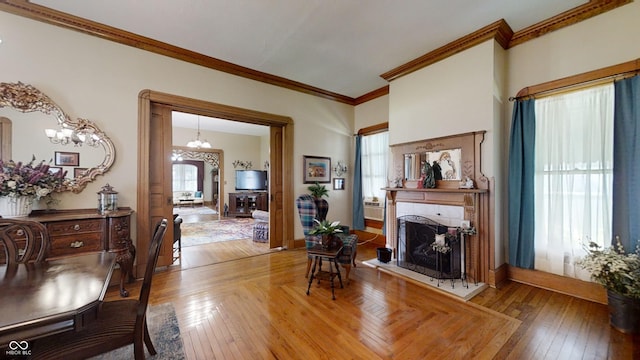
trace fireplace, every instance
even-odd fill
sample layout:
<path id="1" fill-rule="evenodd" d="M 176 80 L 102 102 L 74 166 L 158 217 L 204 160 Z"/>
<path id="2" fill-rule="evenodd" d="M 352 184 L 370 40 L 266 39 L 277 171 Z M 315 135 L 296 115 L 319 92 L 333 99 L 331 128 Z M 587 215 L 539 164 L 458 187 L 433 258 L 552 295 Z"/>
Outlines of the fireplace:
<path id="1" fill-rule="evenodd" d="M 438 252 L 432 248 L 432 244 L 435 242 L 436 234 L 446 234 L 449 228 L 428 218 L 415 215 L 406 215 L 397 218 L 398 239 L 397 246 L 397 265 L 410 270 L 436 278 L 458 279 L 462 277 L 461 264 L 461 249 L 459 235 L 449 237 L 446 241 L 451 250 L 447 253 L 442 253 Z"/>
<path id="2" fill-rule="evenodd" d="M 461 226 L 463 221 L 469 224 L 475 231 L 459 239 L 465 249 L 460 249 L 460 242 L 454 245 L 452 256 L 446 270 L 450 276 L 456 276 L 461 269 L 465 276 L 477 282 L 495 286 L 498 278 L 495 262 L 496 253 L 493 227 L 494 215 L 493 180 L 483 174 L 481 167 L 482 147 L 485 131 L 472 132 L 391 145 L 392 161 L 389 165 L 389 176 L 394 179 L 402 179 L 406 177 L 407 169 L 406 158 L 413 156 L 416 160 L 414 170 L 421 169 L 428 152 L 444 151 L 448 149 L 461 149 L 459 165 L 460 180 L 470 178 L 474 184 L 472 188 L 456 180 L 436 180 L 436 188 L 422 188 L 400 185 L 396 182 L 385 188 L 387 197 L 387 248 L 393 248 L 399 267 L 407 268 L 422 273 L 433 274 L 432 256 L 428 252 L 428 244 L 434 241 L 434 237 L 428 237 L 422 233 L 426 230 L 414 230 L 421 226 L 421 222 L 401 225 L 399 219 L 405 216 L 416 216 L 423 215 L 432 221 L 427 228 L 435 229 L 435 232 L 444 232 L 446 226 L 455 227 Z M 418 207 L 429 205 L 433 210 L 423 211 Z M 443 207 L 455 207 L 463 211 L 452 211 Z M 427 252 L 420 255 L 420 251 L 426 248 Z M 415 248 L 422 245 L 417 254 Z M 501 272 L 499 276 L 503 277 L 506 272 Z"/>

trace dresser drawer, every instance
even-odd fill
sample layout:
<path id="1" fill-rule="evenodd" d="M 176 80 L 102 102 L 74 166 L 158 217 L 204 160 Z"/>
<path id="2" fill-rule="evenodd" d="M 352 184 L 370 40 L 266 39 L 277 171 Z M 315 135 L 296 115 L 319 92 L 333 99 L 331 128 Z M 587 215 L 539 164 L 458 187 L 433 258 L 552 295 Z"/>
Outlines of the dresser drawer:
<path id="1" fill-rule="evenodd" d="M 80 220 L 75 220 L 59 221 L 47 223 L 47 228 L 49 233 L 50 239 L 49 257 L 56 257 L 95 251 L 100 251 L 105 249 L 104 240 L 104 221 L 101 219 L 82 219 Z"/>
<path id="2" fill-rule="evenodd" d="M 82 234 L 73 235 L 51 236 L 50 239 L 49 257 L 56 257 L 82 253 L 86 252 L 99 251 L 104 250 L 103 233 L 80 233 Z"/>
<path id="3" fill-rule="evenodd" d="M 62 235 L 68 235 L 84 233 L 91 232 L 100 232 L 100 233 L 104 231 L 104 221 L 101 219 L 88 219 L 86 220 L 75 220 L 51 222 L 47 224 L 47 229 L 51 237 Z"/>

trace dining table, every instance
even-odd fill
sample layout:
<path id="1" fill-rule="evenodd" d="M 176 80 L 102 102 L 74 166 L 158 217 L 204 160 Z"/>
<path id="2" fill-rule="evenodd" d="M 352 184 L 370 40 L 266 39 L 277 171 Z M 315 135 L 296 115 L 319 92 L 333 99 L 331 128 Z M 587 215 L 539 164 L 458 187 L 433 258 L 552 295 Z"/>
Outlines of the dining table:
<path id="1" fill-rule="evenodd" d="M 71 330 L 78 331 L 96 317 L 109 285 L 116 261 L 116 254 L 104 251 L 46 260 L 40 263 L 0 265 L 0 349 L 8 347 L 12 343 L 21 343 Z"/>

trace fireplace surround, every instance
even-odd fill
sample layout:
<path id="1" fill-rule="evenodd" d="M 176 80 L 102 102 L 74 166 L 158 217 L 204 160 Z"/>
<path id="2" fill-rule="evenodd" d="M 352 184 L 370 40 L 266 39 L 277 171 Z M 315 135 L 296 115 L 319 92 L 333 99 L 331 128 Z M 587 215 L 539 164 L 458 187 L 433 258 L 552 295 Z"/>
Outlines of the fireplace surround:
<path id="1" fill-rule="evenodd" d="M 481 171 L 481 147 L 485 132 L 480 131 L 396 145 L 391 146 L 392 158 L 390 178 L 404 175 L 404 164 L 408 154 L 449 149 L 461 149 L 460 174 L 462 179 L 469 178 L 473 180 L 474 188 L 460 188 L 460 181 L 436 181 L 436 188 L 425 189 L 421 188 L 393 187 L 385 188 L 388 200 L 387 211 L 388 224 L 387 233 L 387 247 L 393 248 L 395 256 L 399 256 L 399 237 L 400 230 L 398 220 L 400 216 L 413 214 L 398 214 L 398 203 L 458 206 L 464 209 L 464 220 L 469 222 L 476 230 L 475 235 L 465 236 L 465 249 L 461 249 L 466 259 L 463 271 L 469 280 L 484 283 L 495 287 L 494 250 L 492 219 L 493 200 L 490 181 Z"/>

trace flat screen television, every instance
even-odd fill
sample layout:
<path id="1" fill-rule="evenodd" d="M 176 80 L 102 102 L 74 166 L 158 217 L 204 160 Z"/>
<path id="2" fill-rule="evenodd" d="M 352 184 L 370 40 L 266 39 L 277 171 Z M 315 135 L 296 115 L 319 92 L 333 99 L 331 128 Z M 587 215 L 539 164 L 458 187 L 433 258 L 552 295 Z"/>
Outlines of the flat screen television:
<path id="1" fill-rule="evenodd" d="M 235 189 L 238 191 L 242 190 L 259 191 L 264 191 L 268 189 L 268 182 L 267 171 L 257 170 L 236 170 L 236 176 Z"/>

